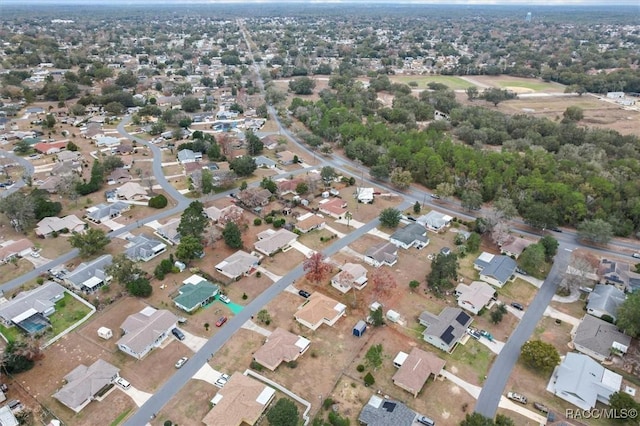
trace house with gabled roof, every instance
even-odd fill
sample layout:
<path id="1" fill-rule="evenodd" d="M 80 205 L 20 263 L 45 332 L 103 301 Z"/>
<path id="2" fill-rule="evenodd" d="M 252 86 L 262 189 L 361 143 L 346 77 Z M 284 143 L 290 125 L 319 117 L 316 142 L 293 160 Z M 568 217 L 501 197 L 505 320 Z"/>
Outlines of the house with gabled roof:
<path id="1" fill-rule="evenodd" d="M 249 275 L 259 266 L 260 258 L 252 254 L 250 254 L 239 249 L 238 251 L 229 256 L 221 262 L 216 265 L 215 267 L 217 271 L 233 280 L 238 280 L 240 277 Z"/>
<path id="2" fill-rule="evenodd" d="M 94 136 L 96 146 L 99 147 L 113 148 L 117 146 L 121 143 L 120 139 L 115 137 L 109 136 L 96 136 L 95 138 Z"/>
<path id="3" fill-rule="evenodd" d="M 602 259 L 599 268 L 598 273 L 602 278 L 600 283 L 607 284 L 613 284 L 622 290 L 631 292 L 640 289 L 640 274 L 632 271 L 629 263 L 604 259 Z"/>
<path id="4" fill-rule="evenodd" d="M 64 377 L 65 385 L 52 396 L 76 413 L 78 413 L 99 395 L 117 379 L 120 369 L 101 359 L 99 359 L 89 366 L 79 365 Z"/>
<path id="5" fill-rule="evenodd" d="M 144 187 L 137 182 L 127 182 L 120 186 L 117 190 L 117 194 L 118 198 L 130 201 L 148 200 L 149 198 L 147 191 Z"/>
<path id="6" fill-rule="evenodd" d="M 496 300 L 497 296 L 496 290 L 490 285 L 481 281 L 474 281 L 468 285 L 463 283 L 459 283 L 455 290 L 455 295 L 457 298 L 458 306 L 469 311 L 476 315 L 484 308 L 488 306 L 491 302 Z"/>
<path id="7" fill-rule="evenodd" d="M 346 315 L 346 306 L 343 304 L 318 292 L 314 292 L 298 309 L 293 317 L 301 324 L 315 331 L 323 324 L 333 326 L 341 317 Z"/>
<path id="8" fill-rule="evenodd" d="M 434 380 L 441 374 L 446 362 L 432 353 L 414 347 L 406 357 L 403 357 L 397 372 L 393 375 L 392 380 L 396 385 L 412 394 L 416 398 L 429 378 L 433 376 Z"/>
<path id="9" fill-rule="evenodd" d="M 347 203 L 340 198 L 331 198 L 333 199 L 324 200 L 320 202 L 318 207 L 319 211 L 332 217 L 336 219 L 342 219 L 347 212 Z"/>
<path id="10" fill-rule="evenodd" d="M 358 422 L 362 425 L 367 426 L 413 426 L 417 416 L 416 413 L 400 401 L 384 398 L 375 394 L 370 397 L 368 402 L 363 408 L 358 418 Z"/>
<path id="11" fill-rule="evenodd" d="M 115 168 L 107 177 L 107 182 L 111 183 L 112 182 L 116 184 L 124 183 L 129 181 L 133 178 L 127 169 L 121 168 Z"/>
<path id="12" fill-rule="evenodd" d="M 211 401 L 213 407 L 201 421 L 207 426 L 226 426 L 255 425 L 262 416 L 264 411 L 269 405 L 274 398 L 276 393 L 274 389 L 253 378 L 237 372 L 232 375 L 224 386 L 218 391 Z"/>
<path id="13" fill-rule="evenodd" d="M 296 335 L 282 328 L 278 327 L 268 336 L 264 344 L 254 353 L 253 357 L 256 362 L 274 372 L 282 362 L 289 362 L 297 360 L 299 356 L 305 353 L 310 345 L 310 341 L 304 337 Z"/>
<path id="14" fill-rule="evenodd" d="M 283 165 L 289 165 L 294 163 L 294 160 L 296 156 L 295 154 L 289 151 L 285 150 L 286 151 L 281 151 L 275 154 L 278 159 L 278 162 Z"/>
<path id="15" fill-rule="evenodd" d="M 425 228 L 434 232 L 440 232 L 445 230 L 450 224 L 453 219 L 451 216 L 432 210 L 426 214 L 421 216 L 416 219 L 416 222 L 420 224 L 425 227 Z"/>
<path id="16" fill-rule="evenodd" d="M 45 155 L 49 155 L 56 154 L 65 149 L 68 141 L 60 141 L 56 142 L 40 142 L 33 145 L 33 149 L 37 152 Z"/>
<path id="17" fill-rule="evenodd" d="M 384 242 L 372 246 L 366 250 L 363 260 L 368 264 L 377 268 L 383 265 L 392 266 L 397 263 L 398 255 L 397 256 L 398 247 L 390 242 Z"/>
<path id="18" fill-rule="evenodd" d="M 216 285 L 197 275 L 194 275 L 183 281 L 183 285 L 178 289 L 178 295 L 173 298 L 174 304 L 180 309 L 186 312 L 190 313 L 214 301 L 216 296 L 219 292 L 220 288 Z"/>
<path id="19" fill-rule="evenodd" d="M 268 229 L 258 234 L 259 241 L 254 244 L 255 249 L 259 252 L 264 254 L 270 256 L 280 251 L 286 251 L 290 248 L 292 243 L 297 240 L 297 234 L 296 234 L 285 229 L 279 229 L 277 232 L 272 229 Z"/>
<path id="20" fill-rule="evenodd" d="M 43 284 L 31 290 L 20 292 L 14 297 L 5 302 L 0 305 L 0 318 L 3 324 L 8 327 L 15 326 L 30 334 L 40 331 L 49 326 L 48 317 L 55 312 L 55 303 L 64 297 L 65 288 L 52 281 L 48 281 Z"/>
<path id="21" fill-rule="evenodd" d="M 65 150 L 60 152 L 56 154 L 56 159 L 60 162 L 64 162 L 69 161 L 74 162 L 78 161 L 82 158 L 82 154 L 78 151 L 69 151 Z"/>
<path id="22" fill-rule="evenodd" d="M 236 222 L 241 219 L 244 213 L 244 209 L 234 204 L 231 204 L 221 209 L 215 206 L 211 206 L 204 209 L 204 212 L 211 221 L 219 226 L 223 227 L 229 222 Z"/>
<path id="23" fill-rule="evenodd" d="M 427 311 L 422 312 L 419 318 L 420 325 L 427 326 L 423 333 L 424 340 L 434 346 L 446 352 L 451 353 L 459 341 L 465 334 L 467 329 L 473 320 L 470 316 L 459 308 L 449 307 L 445 307 L 441 313 L 437 316 Z"/>
<path id="24" fill-rule="evenodd" d="M 601 318 L 606 315 L 612 318 L 614 322 L 616 321 L 618 308 L 623 304 L 626 299 L 626 296 L 624 292 L 613 285 L 597 284 L 591 293 L 589 293 L 587 305 L 587 313 L 596 317 Z"/>
<path id="25" fill-rule="evenodd" d="M 311 213 L 307 213 L 297 218 L 297 221 L 295 225 L 295 229 L 302 233 L 306 233 L 315 230 L 324 228 L 326 224 L 326 220 L 320 215 L 315 214 Z"/>
<path id="26" fill-rule="evenodd" d="M 359 264 L 350 263 L 346 263 L 341 267 L 341 271 L 334 276 L 331 280 L 331 285 L 342 293 L 346 293 L 353 288 L 360 290 L 366 286 L 368 281 L 366 268 Z"/>
<path id="27" fill-rule="evenodd" d="M 183 149 L 178 151 L 177 156 L 178 161 L 182 164 L 192 163 L 201 161 L 203 156 L 201 152 L 195 151 L 195 152 L 190 149 Z"/>
<path id="28" fill-rule="evenodd" d="M 504 255 L 495 255 L 484 251 L 474 262 L 474 268 L 480 272 L 480 279 L 499 288 L 503 287 L 506 283 L 515 279 L 515 273 L 517 265 L 514 259 Z"/>
<path id="29" fill-rule="evenodd" d="M 426 230 L 424 226 L 417 223 L 411 223 L 404 227 L 397 229 L 390 237 L 389 241 L 393 244 L 400 248 L 407 249 L 414 247 L 418 249 L 422 249 L 428 245 L 430 241 L 426 234 Z"/>
<path id="30" fill-rule="evenodd" d="M 246 206 L 250 208 L 263 207 L 269 204 L 272 194 L 269 190 L 263 188 L 255 187 L 250 187 L 245 190 L 241 191 L 237 194 L 237 198 Z"/>
<path id="31" fill-rule="evenodd" d="M 500 246 L 501 253 L 505 255 L 513 258 L 518 259 L 519 257 L 528 246 L 534 244 L 534 241 L 523 238 L 511 236 Z"/>
<path id="32" fill-rule="evenodd" d="M 573 343 L 576 350 L 602 362 L 611 356 L 614 352 L 621 355 L 626 353 L 631 343 L 631 337 L 623 333 L 615 325 L 590 315 L 585 315 L 575 331 L 573 338 Z"/>
<path id="33" fill-rule="evenodd" d="M 129 242 L 125 247 L 125 255 L 130 259 L 134 261 L 142 261 L 146 262 L 166 251 L 167 245 L 163 242 L 144 234 L 139 235 L 126 238 Z"/>
<path id="34" fill-rule="evenodd" d="M 84 262 L 78 265 L 79 266 L 70 273 L 64 276 L 65 283 L 71 286 L 75 289 L 87 293 L 91 293 L 97 290 L 111 281 L 112 277 L 106 272 L 106 268 L 112 264 L 112 255 L 104 255 L 94 260 L 89 262 Z"/>
<path id="35" fill-rule="evenodd" d="M 255 157 L 254 158 L 257 167 L 260 168 L 267 168 L 272 169 L 276 168 L 277 164 L 274 160 L 272 160 L 269 158 L 262 155 Z"/>
<path id="36" fill-rule="evenodd" d="M 104 203 L 88 208 L 87 211 L 86 218 L 96 223 L 101 223 L 104 221 L 112 219 L 119 217 L 122 213 L 127 211 L 130 209 L 130 205 L 126 203 L 121 201 L 116 202 L 111 204 L 104 204 Z"/>
<path id="37" fill-rule="evenodd" d="M 157 228 L 154 234 L 164 239 L 174 246 L 180 243 L 180 232 L 179 234 L 178 229 L 181 219 L 179 218 L 173 218 L 163 225 Z"/>
<path id="38" fill-rule="evenodd" d="M 118 349 L 135 358 L 141 359 L 145 356 L 153 349 L 161 346 L 164 341 L 171 335 L 171 330 L 176 327 L 178 319 L 176 315 L 167 310 L 160 310 L 147 306 L 139 312 L 128 316 L 120 327 L 124 335 L 117 342 Z"/>
<path id="39" fill-rule="evenodd" d="M 20 424 L 15 415 L 12 411 L 9 405 L 5 405 L 0 408 L 0 423 L 4 426 L 19 426 Z"/>
<path id="40" fill-rule="evenodd" d="M 609 406 L 611 394 L 620 391 L 622 384 L 622 376 L 607 369 L 586 355 L 573 352 L 568 352 L 561 364 L 554 370 L 547 388 L 555 395 L 583 410 L 588 411 L 595 408 L 597 401 Z"/>
<path id="41" fill-rule="evenodd" d="M 34 244 L 28 239 L 24 238 L 16 241 L 11 240 L 0 244 L 0 264 L 9 262 L 12 258 L 19 257 L 23 257 L 30 254 L 34 248 Z"/>

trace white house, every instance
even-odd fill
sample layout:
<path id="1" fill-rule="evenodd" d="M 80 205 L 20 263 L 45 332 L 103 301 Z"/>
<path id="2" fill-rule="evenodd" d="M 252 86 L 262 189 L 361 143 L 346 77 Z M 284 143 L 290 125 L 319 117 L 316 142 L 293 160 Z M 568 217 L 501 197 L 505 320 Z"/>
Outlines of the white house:
<path id="1" fill-rule="evenodd" d="M 314 292 L 298 309 L 293 317 L 301 324 L 315 331 L 323 324 L 333 326 L 346 312 L 346 306 L 318 292 Z"/>
<path id="2" fill-rule="evenodd" d="M 127 318 L 121 325 L 121 329 L 124 335 L 117 343 L 118 349 L 135 358 L 141 359 L 149 353 L 153 348 L 160 347 L 165 340 L 170 336 L 172 329 L 176 327 L 178 317 L 168 310 L 157 310 L 151 307 L 147 307 L 137 313 L 130 315 Z"/>
<path id="3" fill-rule="evenodd" d="M 355 288 L 359 290 L 363 289 L 367 284 L 368 281 L 366 268 L 359 264 L 349 263 L 345 263 L 342 267 L 340 272 L 331 279 L 331 285 L 343 293 L 348 292 L 351 288 Z"/>
<path id="4" fill-rule="evenodd" d="M 458 306 L 471 312 L 477 315 L 479 311 L 489 305 L 491 301 L 496 300 L 496 290 L 490 285 L 481 281 L 474 281 L 469 285 L 462 283 L 458 284 L 455 290 L 455 294 L 457 298 Z"/>

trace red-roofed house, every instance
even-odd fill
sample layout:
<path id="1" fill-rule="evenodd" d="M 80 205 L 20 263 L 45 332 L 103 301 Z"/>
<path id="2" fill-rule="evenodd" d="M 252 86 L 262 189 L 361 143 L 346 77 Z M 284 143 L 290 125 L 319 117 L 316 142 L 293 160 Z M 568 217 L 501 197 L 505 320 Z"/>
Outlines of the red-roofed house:
<path id="1" fill-rule="evenodd" d="M 333 217 L 337 219 L 342 219 L 347 211 L 347 203 L 343 200 L 339 198 L 333 198 L 319 205 L 320 212 L 324 213 Z"/>
<path id="2" fill-rule="evenodd" d="M 66 148 L 68 141 L 60 141 L 56 142 L 47 143 L 43 142 L 38 143 L 33 146 L 34 150 L 42 154 L 48 155 L 55 154 Z"/>

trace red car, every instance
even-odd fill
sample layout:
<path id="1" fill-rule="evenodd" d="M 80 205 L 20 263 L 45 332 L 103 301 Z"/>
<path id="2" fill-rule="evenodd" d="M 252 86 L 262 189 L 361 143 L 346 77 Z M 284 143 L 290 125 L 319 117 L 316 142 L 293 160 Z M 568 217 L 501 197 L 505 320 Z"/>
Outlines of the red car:
<path id="1" fill-rule="evenodd" d="M 227 317 L 225 316 L 223 316 L 219 318 L 216 323 L 215 322 L 216 327 L 220 327 L 227 321 Z"/>

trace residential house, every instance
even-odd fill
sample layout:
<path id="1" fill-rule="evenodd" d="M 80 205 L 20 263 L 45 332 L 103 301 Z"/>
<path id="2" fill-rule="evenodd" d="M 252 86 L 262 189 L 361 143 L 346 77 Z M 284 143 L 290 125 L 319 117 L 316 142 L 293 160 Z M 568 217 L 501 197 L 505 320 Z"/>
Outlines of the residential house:
<path id="1" fill-rule="evenodd" d="M 421 249 L 428 245 L 430 241 L 426 234 L 426 230 L 424 226 L 417 223 L 411 223 L 404 227 L 397 229 L 390 237 L 390 242 L 400 248 L 407 249 L 414 247 Z"/>
<path id="2" fill-rule="evenodd" d="M 244 209 L 234 204 L 231 204 L 221 209 L 217 208 L 219 207 L 212 206 L 203 210 L 207 216 L 213 223 L 217 224 L 223 228 L 228 222 L 232 222 L 236 223 L 241 219 L 244 213 Z"/>
<path id="3" fill-rule="evenodd" d="M 595 408 L 597 401 L 609 406 L 609 398 L 614 393 L 620 391 L 622 384 L 622 376 L 607 369 L 586 355 L 570 352 L 565 357 L 561 364 L 555 369 L 547 388 L 557 396 L 583 410 L 590 410 Z"/>
<path id="4" fill-rule="evenodd" d="M 58 192 L 59 186 L 63 179 L 59 176 L 51 176 L 42 181 L 36 181 L 36 185 L 39 189 L 47 192 L 51 194 L 54 194 Z"/>
<path id="5" fill-rule="evenodd" d="M 33 149 L 37 152 L 41 154 L 48 155 L 56 154 L 67 148 L 66 147 L 68 141 L 60 141 L 56 142 L 49 142 L 51 143 L 44 142 L 40 142 L 33 145 Z"/>
<path id="6" fill-rule="evenodd" d="M 90 262 L 82 263 L 72 272 L 66 275 L 64 278 L 65 283 L 77 290 L 87 293 L 91 293 L 110 282 L 112 277 L 107 274 L 106 269 L 112 262 L 112 255 L 104 255 Z"/>
<path id="7" fill-rule="evenodd" d="M 392 379 L 395 385 L 411 393 L 416 398 L 429 378 L 433 374 L 434 380 L 441 374 L 446 362 L 438 357 L 434 354 L 414 347 L 408 355 L 402 362 L 397 372 L 393 375 Z"/>
<path id="8" fill-rule="evenodd" d="M 237 280 L 241 277 L 250 275 L 259 264 L 260 258 L 252 254 L 247 253 L 241 250 L 234 253 L 215 266 L 216 270 L 226 276 L 233 280 Z"/>
<path id="9" fill-rule="evenodd" d="M 287 150 L 279 152 L 275 154 L 278 159 L 278 162 L 283 165 L 289 165 L 293 164 L 296 157 L 297 156 L 293 153 Z"/>
<path id="10" fill-rule="evenodd" d="M 327 324 L 329 326 L 333 326 L 340 318 L 346 314 L 346 306 L 318 292 L 314 292 L 298 309 L 294 315 L 294 318 L 303 325 L 315 331 L 323 324 Z"/>
<path id="11" fill-rule="evenodd" d="M 29 239 L 24 238 L 16 241 L 10 240 L 1 244 L 0 245 L 0 264 L 9 262 L 13 258 L 26 256 L 33 252 L 34 245 Z"/>
<path id="12" fill-rule="evenodd" d="M 42 285 L 28 291 L 22 291 L 12 298 L 0 305 L 0 318 L 6 327 L 17 326 L 22 330 L 29 334 L 35 333 L 49 327 L 50 323 L 47 317 L 55 312 L 55 303 L 63 298 L 65 289 L 57 283 L 51 281 L 47 281 Z"/>
<path id="13" fill-rule="evenodd" d="M 427 327 L 422 334 L 425 341 L 446 352 L 451 353 L 459 341 L 465 334 L 467 329 L 473 320 L 470 316 L 459 308 L 449 307 L 445 307 L 441 313 L 437 316 L 427 311 L 422 312 L 419 318 L 420 324 Z"/>
<path id="14" fill-rule="evenodd" d="M 76 413 L 78 413 L 100 394 L 117 379 L 120 369 L 101 359 L 99 359 L 88 367 L 82 364 L 78 366 L 70 372 L 64 377 L 65 385 L 52 396 Z"/>
<path id="15" fill-rule="evenodd" d="M 358 422 L 362 425 L 367 426 L 413 426 L 417 416 L 415 412 L 402 403 L 402 402 L 382 397 L 374 394 L 370 398 L 368 402 L 363 408 L 358 418 Z"/>
<path id="16" fill-rule="evenodd" d="M 502 255 L 503 254 L 517 259 L 527 247 L 534 243 L 533 241 L 523 238 L 512 236 L 510 236 L 500 247 Z"/>
<path id="17" fill-rule="evenodd" d="M 82 233 L 86 228 L 87 224 L 75 215 L 69 215 L 62 218 L 56 217 L 47 217 L 38 222 L 35 229 L 35 233 L 38 237 L 43 238 L 49 237 L 54 233 L 60 233 L 65 230 L 71 233 L 75 232 Z"/>
<path id="18" fill-rule="evenodd" d="M 219 390 L 211 401 L 213 407 L 201 421 L 207 426 L 234 426 L 247 425 L 251 426 L 255 425 L 262 416 L 265 410 L 274 398 L 276 393 L 274 389 L 251 377 L 250 377 L 237 372 L 231 375 L 224 387 Z"/>
<path id="19" fill-rule="evenodd" d="M 115 168 L 107 177 L 107 182 L 110 184 L 119 184 L 123 183 L 128 182 L 133 178 L 127 169 L 121 168 Z"/>
<path id="20" fill-rule="evenodd" d="M 390 242 L 384 242 L 372 246 L 365 251 L 364 262 L 377 268 L 383 265 L 392 266 L 397 263 L 398 255 L 397 256 L 398 247 Z"/>
<path id="21" fill-rule="evenodd" d="M 54 164 L 50 172 L 50 176 L 56 177 L 71 176 L 75 174 L 80 176 L 82 173 L 82 165 L 80 162 L 68 161 L 60 162 Z"/>
<path id="22" fill-rule="evenodd" d="M 118 348 L 127 354 L 132 356 L 137 359 L 141 359 L 145 356 L 153 349 L 161 346 L 164 341 L 171 335 L 171 330 L 177 326 L 178 317 L 168 310 L 160 310 L 147 306 L 139 312 L 128 316 L 120 327 L 122 331 L 123 335 L 117 343 Z"/>
<path id="23" fill-rule="evenodd" d="M 368 281 L 366 268 L 359 264 L 349 263 L 345 263 L 342 267 L 340 272 L 331 279 L 331 285 L 342 293 L 346 293 L 352 288 L 360 290 L 366 286 Z"/>
<path id="24" fill-rule="evenodd" d="M 610 317 L 615 322 L 617 318 L 617 311 L 620 305 L 625 301 L 626 297 L 624 292 L 613 285 L 597 284 L 589 295 L 587 305 L 587 313 L 596 317 L 601 318 L 606 315 Z"/>
<path id="25" fill-rule="evenodd" d="M 180 163 L 184 165 L 184 164 L 198 162 L 202 160 L 202 152 L 195 152 L 189 149 L 182 149 L 178 151 L 177 158 Z"/>
<path id="26" fill-rule="evenodd" d="M 130 201 L 134 201 L 147 200 L 149 199 L 146 189 L 137 182 L 128 182 L 123 185 L 117 189 L 117 194 L 118 198 Z"/>
<path id="27" fill-rule="evenodd" d="M 310 345 L 310 341 L 304 337 L 296 335 L 282 328 L 278 327 L 268 336 L 265 342 L 253 355 L 253 359 L 261 365 L 273 371 L 283 362 L 291 362 L 297 360 L 299 356 L 305 353 Z"/>
<path id="28" fill-rule="evenodd" d="M 180 235 L 177 229 L 180 223 L 180 218 L 174 218 L 170 220 L 170 221 L 156 229 L 155 234 L 169 242 L 172 245 L 176 245 L 180 243 Z"/>
<path id="29" fill-rule="evenodd" d="M 445 230 L 450 224 L 453 218 L 450 216 L 433 210 L 428 213 L 417 218 L 416 222 L 423 226 L 427 229 L 436 232 L 440 232 Z"/>
<path id="30" fill-rule="evenodd" d="M 259 241 L 254 244 L 255 249 L 261 253 L 270 256 L 280 251 L 286 252 L 290 249 L 291 245 L 297 238 L 298 235 L 285 229 L 280 229 L 276 231 L 268 229 L 258 234 Z"/>
<path id="31" fill-rule="evenodd" d="M 626 353 L 631 343 L 631 337 L 620 331 L 615 325 L 590 315 L 585 315 L 575 331 L 573 338 L 573 343 L 576 350 L 602 362 L 611 357 L 613 352 L 621 355 Z"/>
<path id="32" fill-rule="evenodd" d="M 66 151 L 66 150 L 60 152 L 56 154 L 56 159 L 60 162 L 78 162 L 82 157 L 81 153 L 78 151 Z"/>
<path id="33" fill-rule="evenodd" d="M 324 228 L 326 224 L 326 220 L 321 215 L 317 215 L 312 213 L 307 213 L 297 218 L 297 221 L 295 225 L 295 229 L 302 233 L 306 233 L 316 229 L 320 229 Z"/>
<path id="34" fill-rule="evenodd" d="M 254 158 L 257 167 L 260 168 L 264 168 L 275 169 L 277 165 L 278 164 L 274 161 L 262 155 L 255 157 Z"/>
<path id="35" fill-rule="evenodd" d="M 261 207 L 268 205 L 271 198 L 272 194 L 269 190 L 262 188 L 256 187 L 252 187 L 240 192 L 237 195 L 238 200 L 242 202 L 246 206 L 250 208 Z"/>
<path id="36" fill-rule="evenodd" d="M 219 286 L 216 285 L 197 275 L 194 275 L 183 281 L 183 285 L 178 289 L 178 295 L 173 298 L 174 304 L 180 309 L 186 312 L 191 313 L 202 307 L 214 301 L 216 296 L 219 292 Z"/>
<path id="37" fill-rule="evenodd" d="M 9 406 L 10 405 L 5 405 L 0 408 L 0 424 L 3 426 L 19 426 L 20 424 L 16 417 Z"/>
<path id="38" fill-rule="evenodd" d="M 469 285 L 460 282 L 455 290 L 455 295 L 457 298 L 458 306 L 471 312 L 476 315 L 484 308 L 488 306 L 491 302 L 496 300 L 497 294 L 494 287 L 482 281 L 474 281 Z"/>
<path id="39" fill-rule="evenodd" d="M 112 151 L 114 154 L 123 155 L 129 155 L 133 153 L 134 149 L 132 145 L 128 144 L 119 144 L 121 145 L 115 147 Z"/>
<path id="40" fill-rule="evenodd" d="M 617 262 L 606 259 L 602 259 L 599 268 L 598 273 L 602 278 L 600 283 L 608 284 L 612 284 L 624 291 L 632 292 L 640 288 L 640 274 L 632 271 L 630 264 L 623 262 Z"/>
<path id="41" fill-rule="evenodd" d="M 104 204 L 104 203 L 88 208 L 87 211 L 86 218 L 96 223 L 101 223 L 105 221 L 119 217 L 122 213 L 127 211 L 130 209 L 130 205 L 126 203 L 121 201 L 116 202 L 111 204 Z"/>
<path id="42" fill-rule="evenodd" d="M 299 184 L 304 183 L 304 179 L 283 179 L 276 181 L 277 185 L 278 195 L 283 196 L 289 194 L 297 194 L 296 189 Z"/>
<path id="43" fill-rule="evenodd" d="M 129 242 L 125 247 L 125 255 L 130 259 L 134 261 L 142 261 L 146 262 L 166 251 L 167 245 L 161 241 L 144 234 L 130 237 L 126 238 Z"/>
<path id="44" fill-rule="evenodd" d="M 347 211 L 347 203 L 340 198 L 331 198 L 333 199 L 324 200 L 319 203 L 319 211 L 332 217 L 336 219 L 343 219 Z"/>
<path id="45" fill-rule="evenodd" d="M 374 197 L 374 188 L 366 188 L 360 187 L 356 189 L 355 196 L 358 202 L 366 204 L 370 204 L 373 203 Z"/>
<path id="46" fill-rule="evenodd" d="M 503 287 L 508 281 L 513 281 L 515 278 L 515 271 L 517 267 L 516 261 L 506 255 L 495 255 L 484 251 L 474 262 L 474 268 L 480 272 L 480 279 L 499 288 Z"/>
<path id="47" fill-rule="evenodd" d="M 98 136 L 94 138 L 95 140 L 96 147 L 113 148 L 117 146 L 120 145 L 120 139 L 115 137 L 107 136 Z"/>

